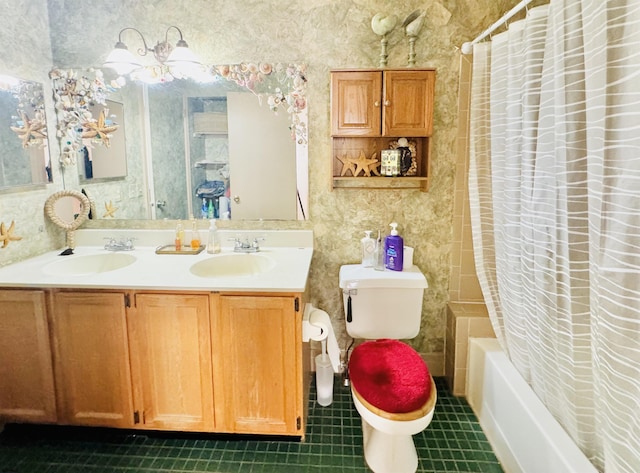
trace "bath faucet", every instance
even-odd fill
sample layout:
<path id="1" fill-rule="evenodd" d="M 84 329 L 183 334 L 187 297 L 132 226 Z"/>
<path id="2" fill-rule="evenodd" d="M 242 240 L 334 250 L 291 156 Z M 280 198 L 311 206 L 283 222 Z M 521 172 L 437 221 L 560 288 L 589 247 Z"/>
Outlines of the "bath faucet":
<path id="1" fill-rule="evenodd" d="M 259 242 L 264 240 L 264 238 L 254 238 L 251 244 L 246 236 L 243 241 L 240 237 L 236 237 L 229 240 L 234 241 L 234 252 L 245 253 L 254 253 L 260 251 Z"/>
<path id="2" fill-rule="evenodd" d="M 104 239 L 109 241 L 104 247 L 105 250 L 110 251 L 130 251 L 134 249 L 133 238 L 128 238 L 124 239 L 116 240 L 116 238 L 111 237 Z"/>

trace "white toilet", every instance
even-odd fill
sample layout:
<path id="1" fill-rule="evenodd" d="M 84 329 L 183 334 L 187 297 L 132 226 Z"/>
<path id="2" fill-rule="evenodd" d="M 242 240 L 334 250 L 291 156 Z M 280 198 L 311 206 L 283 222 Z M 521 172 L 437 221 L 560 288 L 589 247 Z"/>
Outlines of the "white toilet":
<path id="1" fill-rule="evenodd" d="M 413 473 L 417 470 L 418 458 L 412 435 L 419 433 L 429 425 L 433 416 L 437 395 L 436 387 L 426 365 L 418 353 L 400 340 L 413 338 L 419 335 L 423 294 L 427 284 L 425 277 L 415 266 L 402 272 L 390 271 L 378 271 L 358 265 L 343 265 L 340 270 L 340 288 L 342 289 L 347 333 L 354 339 L 367 339 L 353 350 L 349 360 L 349 373 L 354 404 L 362 419 L 365 462 L 374 473 Z"/>

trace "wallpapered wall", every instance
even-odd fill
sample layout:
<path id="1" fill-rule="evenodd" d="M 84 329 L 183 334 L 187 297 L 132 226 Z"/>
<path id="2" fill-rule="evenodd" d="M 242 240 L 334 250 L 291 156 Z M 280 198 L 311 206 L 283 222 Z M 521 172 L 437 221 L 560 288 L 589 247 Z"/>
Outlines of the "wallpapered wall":
<path id="1" fill-rule="evenodd" d="M 29 2 L 0 2 L 0 40 L 3 45 L 3 52 L 0 56 L 0 73 L 43 83 L 46 100 L 46 113 L 48 120 L 48 136 L 55 136 L 54 114 L 48 75 L 52 62 L 52 56 L 49 32 L 49 21 L 46 0 L 34 0 Z M 64 236 L 59 233 L 57 228 L 46 220 L 44 213 L 44 202 L 51 193 L 62 189 L 60 170 L 54 166 L 53 175 L 54 183 L 40 187 L 36 190 L 7 192 L 0 190 L 0 220 L 7 227 L 15 220 L 15 235 L 22 236 L 22 240 L 14 242 L 0 251 L 0 265 L 9 264 L 60 246 L 64 243 Z"/>
<path id="2" fill-rule="evenodd" d="M 428 358 L 441 362 L 444 350 L 445 310 L 448 294 L 456 137 L 459 46 L 516 4 L 517 0 L 270 0 L 177 0 L 88 2 L 81 0 L 41 0 L 0 5 L 0 37 L 5 46 L 0 69 L 45 82 L 50 66 L 67 67 L 99 66 L 115 43 L 119 30 L 128 26 L 140 29 L 151 43 L 161 38 L 169 25 L 180 26 L 192 50 L 206 63 L 266 62 L 296 62 L 308 65 L 310 192 L 309 222 L 267 223 L 230 223 L 235 228 L 311 228 L 315 236 L 315 251 L 311 269 L 310 290 L 312 302 L 334 316 L 334 326 L 342 339 L 343 313 L 337 278 L 340 264 L 359 262 L 359 242 L 364 230 L 388 230 L 389 223 L 396 220 L 407 245 L 415 247 L 414 261 L 422 270 L 430 283 L 424 299 L 422 333 L 411 343 Z M 330 134 L 329 70 L 333 68 L 376 68 L 381 44 L 369 25 L 377 12 L 397 14 L 401 21 L 416 8 L 428 11 L 417 45 L 417 67 L 436 67 L 437 74 L 430 192 L 402 190 L 331 190 L 332 156 Z M 14 220 L 24 239 L 0 252 L 0 265 L 29 256 L 62 242 L 42 217 L 42 206 L 47 195 L 60 188 L 60 172 L 55 173 L 56 182 L 45 190 L 0 197 L 0 220 Z M 407 67 L 408 43 L 399 26 L 390 34 L 388 67 Z M 162 222 L 136 222 L 137 227 L 170 225 Z M 131 50 L 140 46 L 134 37 L 128 41 Z M 122 227 L 132 223 L 122 221 L 107 224 Z M 49 22 L 44 9 L 49 8 Z"/>

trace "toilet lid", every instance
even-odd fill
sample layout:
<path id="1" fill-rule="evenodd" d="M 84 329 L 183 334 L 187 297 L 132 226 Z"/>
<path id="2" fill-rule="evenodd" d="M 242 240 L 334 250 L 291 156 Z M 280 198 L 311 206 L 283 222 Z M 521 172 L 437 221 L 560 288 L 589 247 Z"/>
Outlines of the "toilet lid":
<path id="1" fill-rule="evenodd" d="M 382 339 L 362 343 L 354 349 L 349 362 L 349 375 L 354 388 L 370 404 L 384 411 L 391 413 L 406 413 L 420 409 L 428 400 L 431 389 L 431 379 L 428 368 L 418 353 L 408 345 L 397 340 Z"/>

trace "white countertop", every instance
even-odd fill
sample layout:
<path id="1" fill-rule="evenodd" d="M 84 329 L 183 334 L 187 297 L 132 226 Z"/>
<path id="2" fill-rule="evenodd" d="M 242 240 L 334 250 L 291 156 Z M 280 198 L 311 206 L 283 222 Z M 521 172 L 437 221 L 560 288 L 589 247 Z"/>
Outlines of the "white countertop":
<path id="1" fill-rule="evenodd" d="M 255 292 L 301 292 L 305 291 L 313 250 L 313 237 L 311 231 L 300 230 L 288 231 L 220 231 L 223 246 L 221 254 L 233 254 L 233 249 L 229 237 L 241 236 L 265 238 L 258 254 L 272 258 L 275 263 L 273 268 L 259 274 L 238 276 L 205 278 L 191 274 L 190 267 L 195 263 L 215 256 L 203 251 L 197 255 L 159 255 L 155 253 L 155 247 L 173 242 L 173 231 L 80 230 L 76 232 L 76 247 L 72 256 L 60 256 L 61 249 L 0 268 L 0 287 L 64 288 L 179 290 L 232 291 Z M 137 260 L 127 267 L 105 272 L 79 275 L 53 274 L 43 269 L 50 263 L 95 254 L 113 254 L 103 248 L 105 236 L 131 236 L 135 238 L 135 250 L 122 252 L 134 256 Z M 205 243 L 207 231 L 200 231 Z"/>

